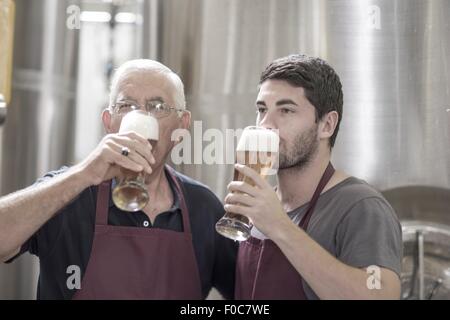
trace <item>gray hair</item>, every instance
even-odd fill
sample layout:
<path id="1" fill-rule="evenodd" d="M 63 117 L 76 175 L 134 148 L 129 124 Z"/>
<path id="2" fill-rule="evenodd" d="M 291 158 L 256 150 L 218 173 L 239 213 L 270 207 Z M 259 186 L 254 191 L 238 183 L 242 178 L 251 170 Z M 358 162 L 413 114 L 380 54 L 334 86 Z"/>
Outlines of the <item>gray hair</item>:
<path id="1" fill-rule="evenodd" d="M 147 59 L 137 59 L 133 60 L 130 60 L 124 63 L 115 71 L 111 81 L 110 92 L 110 106 L 114 104 L 117 97 L 119 81 L 124 77 L 132 73 L 142 73 L 163 74 L 173 86 L 175 90 L 173 96 L 175 103 L 175 108 L 182 109 L 186 109 L 186 104 L 184 90 L 184 86 L 179 76 L 166 66 L 156 61 Z"/>

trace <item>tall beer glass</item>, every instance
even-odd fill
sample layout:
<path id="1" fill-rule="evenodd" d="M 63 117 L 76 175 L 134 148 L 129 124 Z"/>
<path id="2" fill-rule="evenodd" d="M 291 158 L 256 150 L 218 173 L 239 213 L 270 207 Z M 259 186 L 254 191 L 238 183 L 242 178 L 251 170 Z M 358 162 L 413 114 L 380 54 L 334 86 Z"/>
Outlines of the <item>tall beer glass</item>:
<path id="1" fill-rule="evenodd" d="M 122 176 L 116 178 L 116 185 L 113 190 L 112 195 L 113 200 L 116 206 L 122 210 L 130 212 L 138 211 L 144 208 L 147 204 L 149 200 L 148 192 L 145 184 L 146 172 L 137 173 L 123 168 L 121 170 Z M 152 143 L 159 139 L 159 128 L 157 119 L 152 116 L 147 112 L 139 110 L 135 110 L 128 113 L 123 117 L 119 132 L 126 132 L 133 131 L 141 135 Z"/>
<path id="2" fill-rule="evenodd" d="M 252 126 L 244 129 L 236 150 L 236 162 L 248 166 L 257 172 L 261 177 L 265 178 L 269 175 L 276 173 L 276 168 L 278 165 L 278 160 L 279 138 L 278 134 L 271 130 L 260 127 Z M 251 221 L 246 217 L 242 215 L 230 212 L 226 212 L 224 216 L 216 223 L 216 231 L 222 235 L 233 240 L 243 241 L 247 240 L 250 236 L 252 225 Z M 252 179 L 245 176 L 235 169 L 234 174 L 234 181 L 243 181 L 253 186 L 255 185 Z"/>

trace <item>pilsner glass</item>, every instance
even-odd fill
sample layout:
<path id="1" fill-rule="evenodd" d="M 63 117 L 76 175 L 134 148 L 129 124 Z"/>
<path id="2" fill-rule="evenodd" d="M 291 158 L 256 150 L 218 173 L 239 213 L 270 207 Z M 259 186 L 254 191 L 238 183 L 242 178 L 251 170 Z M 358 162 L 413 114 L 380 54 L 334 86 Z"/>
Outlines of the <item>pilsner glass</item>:
<path id="1" fill-rule="evenodd" d="M 148 192 L 145 184 L 146 174 L 144 171 L 139 173 L 122 168 L 121 169 L 122 176 L 116 178 L 117 185 L 113 188 L 112 197 L 114 202 L 117 207 L 124 211 L 132 212 L 141 210 L 146 206 L 149 200 Z M 136 110 L 128 113 L 123 117 L 119 132 L 126 132 L 133 131 L 141 135 L 151 142 L 159 140 L 159 128 L 157 119 L 145 111 Z"/>
<path id="2" fill-rule="evenodd" d="M 278 163 L 279 136 L 272 130 L 261 127 L 251 126 L 244 129 L 236 150 L 236 162 L 247 166 L 259 173 L 261 177 L 265 178 L 270 175 L 276 172 L 275 167 Z M 216 223 L 216 231 L 222 235 L 233 240 L 242 241 L 247 240 L 250 236 L 252 225 L 251 221 L 245 216 L 227 211 L 224 216 Z M 235 169 L 233 181 L 243 181 L 253 186 L 255 185 L 252 179 L 244 175 Z"/>

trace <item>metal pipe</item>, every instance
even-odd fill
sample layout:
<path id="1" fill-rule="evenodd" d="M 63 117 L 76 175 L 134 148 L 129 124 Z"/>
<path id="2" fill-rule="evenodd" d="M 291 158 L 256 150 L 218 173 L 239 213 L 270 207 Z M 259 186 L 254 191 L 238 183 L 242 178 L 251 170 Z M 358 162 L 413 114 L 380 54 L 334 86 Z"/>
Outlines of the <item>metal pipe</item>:
<path id="1" fill-rule="evenodd" d="M 424 300 L 424 272 L 425 274 L 424 265 L 424 236 L 422 232 L 418 230 L 417 236 L 417 240 L 418 252 L 417 250 L 418 258 L 418 263 L 419 269 L 418 267 L 419 279 L 419 300 Z"/>
<path id="2" fill-rule="evenodd" d="M 0 127 L 3 124 L 6 118 L 7 112 L 7 105 L 3 95 L 1 93 L 0 95 Z"/>

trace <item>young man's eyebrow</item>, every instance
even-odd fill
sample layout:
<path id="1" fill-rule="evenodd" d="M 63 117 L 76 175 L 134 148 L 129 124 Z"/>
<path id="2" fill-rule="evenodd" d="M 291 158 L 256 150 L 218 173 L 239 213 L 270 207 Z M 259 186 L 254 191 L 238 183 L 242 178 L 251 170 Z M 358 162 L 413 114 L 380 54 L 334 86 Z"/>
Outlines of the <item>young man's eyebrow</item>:
<path id="1" fill-rule="evenodd" d="M 299 105 L 292 100 L 290 99 L 283 99 L 281 100 L 280 100 L 276 102 L 276 106 L 286 105 L 288 104 L 297 106 Z"/>
<path id="2" fill-rule="evenodd" d="M 290 99 L 283 99 L 276 102 L 276 106 L 280 106 L 289 104 L 292 105 L 298 106 L 298 104 L 292 100 Z M 265 102 L 261 100 L 257 100 L 256 103 L 256 105 L 266 106 L 266 104 Z"/>

